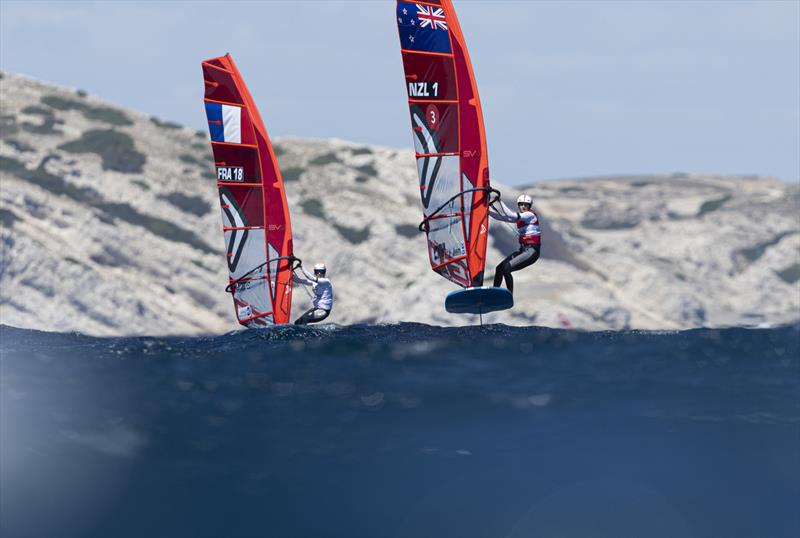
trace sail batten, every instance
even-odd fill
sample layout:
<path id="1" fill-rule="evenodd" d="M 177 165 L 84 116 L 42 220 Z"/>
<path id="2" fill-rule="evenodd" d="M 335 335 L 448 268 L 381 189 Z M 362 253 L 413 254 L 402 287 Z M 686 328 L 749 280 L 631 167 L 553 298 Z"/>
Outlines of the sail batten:
<path id="1" fill-rule="evenodd" d="M 227 290 L 232 294 L 237 319 L 240 324 L 250 327 L 288 323 L 290 314 L 292 282 L 289 258 L 292 254 L 292 241 L 290 219 L 282 180 L 268 134 L 252 98 L 230 54 L 202 62 L 205 85 L 204 101 L 207 114 L 222 214 L 222 225 L 226 248 L 225 252 L 229 273 Z"/>

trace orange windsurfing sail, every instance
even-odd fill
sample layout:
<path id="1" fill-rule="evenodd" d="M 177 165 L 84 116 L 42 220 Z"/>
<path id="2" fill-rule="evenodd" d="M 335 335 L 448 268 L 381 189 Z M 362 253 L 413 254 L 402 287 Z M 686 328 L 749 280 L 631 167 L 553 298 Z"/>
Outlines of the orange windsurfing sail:
<path id="1" fill-rule="evenodd" d="M 232 295 L 239 324 L 252 327 L 289 323 L 292 291 L 292 257 L 293 251 L 290 218 L 282 179 L 270 140 L 257 108 L 231 56 L 226 55 L 201 62 L 206 90 L 204 100 L 209 127 L 222 215 L 229 279 L 227 289 Z"/>
<path id="2" fill-rule="evenodd" d="M 397 20 L 414 141 L 424 219 L 420 227 L 426 232 L 430 262 L 433 270 L 462 287 L 478 287 L 483 283 L 487 244 L 490 189 L 486 144 L 481 108 L 476 84 L 466 46 L 451 0 L 429 0 L 422 2 L 397 1 Z"/>

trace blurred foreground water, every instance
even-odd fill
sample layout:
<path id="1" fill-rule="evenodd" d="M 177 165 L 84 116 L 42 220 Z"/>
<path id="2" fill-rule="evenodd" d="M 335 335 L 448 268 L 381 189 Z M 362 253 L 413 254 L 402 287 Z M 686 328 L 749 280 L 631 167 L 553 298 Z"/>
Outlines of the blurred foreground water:
<path id="1" fill-rule="evenodd" d="M 99 338 L 0 327 L 0 534 L 4 537 L 242 537 L 246 536 L 451 537 L 779 537 L 800 536 L 800 328 L 698 330 L 675 333 L 597 333 L 500 326 L 450 328 L 401 323 L 397 325 L 306 328 L 289 327 L 200 338 Z"/>

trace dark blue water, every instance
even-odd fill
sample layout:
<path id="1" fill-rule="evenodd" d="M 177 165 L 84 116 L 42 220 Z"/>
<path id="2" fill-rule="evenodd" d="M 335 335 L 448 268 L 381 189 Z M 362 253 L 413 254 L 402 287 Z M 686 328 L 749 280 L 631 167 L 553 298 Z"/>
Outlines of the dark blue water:
<path id="1" fill-rule="evenodd" d="M 0 530 L 3 536 L 190 537 L 221 536 L 474 537 L 790 537 L 800 533 L 800 328 L 699 330 L 677 333 L 597 333 L 497 326 L 446 329 L 414 324 L 312 329 L 290 327 L 204 338 L 100 338 L 0 328 L 2 367 Z"/>

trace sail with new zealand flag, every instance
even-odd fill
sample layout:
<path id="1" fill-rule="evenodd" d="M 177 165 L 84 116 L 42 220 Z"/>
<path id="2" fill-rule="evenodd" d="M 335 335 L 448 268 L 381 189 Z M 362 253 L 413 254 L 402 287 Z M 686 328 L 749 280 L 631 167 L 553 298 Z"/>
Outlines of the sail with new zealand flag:
<path id="1" fill-rule="evenodd" d="M 466 46 L 451 0 L 430 0 L 423 2 L 398 1 L 396 13 L 415 150 L 424 220 L 419 227 L 426 232 L 430 263 L 433 270 L 463 288 L 482 287 L 486 257 L 490 190 L 486 143 L 481 108 L 476 84 Z"/>

